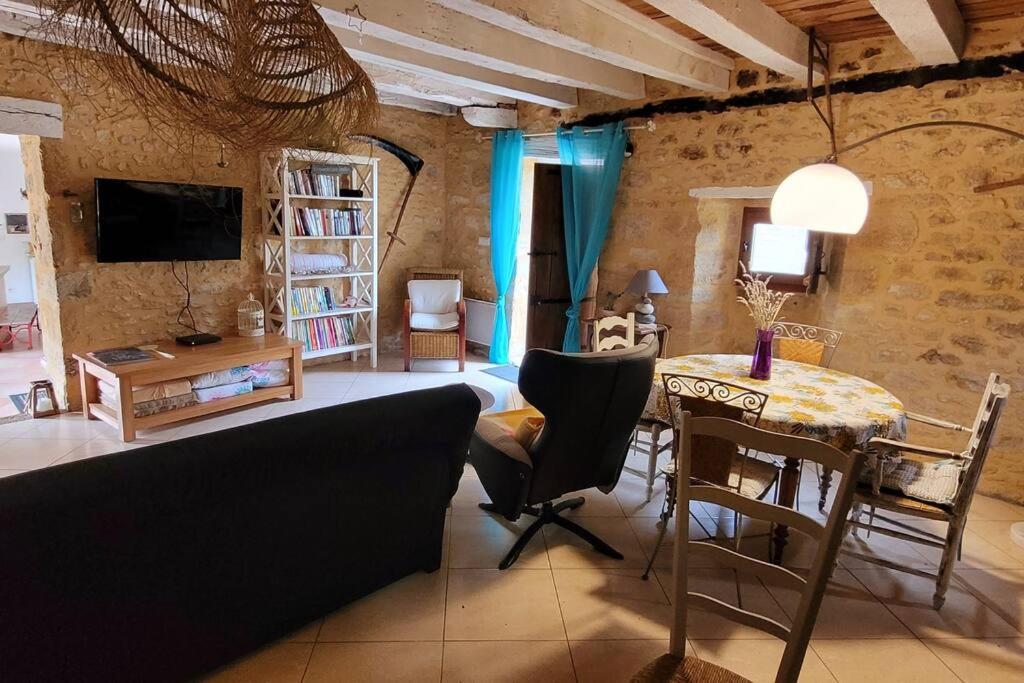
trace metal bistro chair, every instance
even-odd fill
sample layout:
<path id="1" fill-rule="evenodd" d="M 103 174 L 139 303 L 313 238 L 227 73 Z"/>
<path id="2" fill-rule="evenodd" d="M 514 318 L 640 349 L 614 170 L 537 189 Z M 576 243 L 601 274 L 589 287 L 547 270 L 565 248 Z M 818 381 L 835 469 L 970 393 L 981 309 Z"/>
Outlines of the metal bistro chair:
<path id="1" fill-rule="evenodd" d="M 907 414 L 918 421 L 954 431 L 971 432 L 967 448 L 960 452 L 917 445 L 881 438 L 871 439 L 868 449 L 907 456 L 890 472 L 881 471 L 881 457 L 877 463 L 874 482 L 859 482 L 849 523 L 854 534 L 861 529 L 916 543 L 943 550 L 938 573 L 907 567 L 883 558 L 845 550 L 845 554 L 892 569 L 935 580 L 936 586 L 932 601 L 935 609 L 943 607 L 954 564 L 959 555 L 963 534 L 971 504 L 1001 415 L 1010 391 L 1009 384 L 1001 383 L 998 373 L 991 374 L 972 428 L 914 414 Z M 945 536 L 921 530 L 905 522 L 875 513 L 877 508 L 916 518 L 946 522 L 947 530 Z M 867 524 L 860 521 L 864 507 L 871 509 Z"/>
<path id="2" fill-rule="evenodd" d="M 722 417 L 758 426 L 769 395 L 730 383 L 694 375 L 664 373 L 662 377 L 665 397 L 675 433 L 680 428 L 676 415 L 685 411 L 703 417 Z M 690 470 L 693 480 L 732 489 L 747 499 L 762 500 L 777 482 L 781 469 L 773 463 L 760 460 L 750 455 L 746 449 L 737 451 L 734 444 L 718 439 L 701 437 L 696 440 L 694 459 Z M 668 487 L 661 515 L 659 534 L 643 578 L 648 578 L 663 540 L 676 503 L 676 463 L 679 451 L 676 447 L 673 459 L 661 467 Z M 734 545 L 738 550 L 741 540 L 740 519 L 736 516 Z"/>
<path id="3" fill-rule="evenodd" d="M 835 352 L 843 336 L 843 332 L 826 328 L 785 321 L 773 323 L 771 329 L 774 333 L 773 342 L 775 357 L 829 368 Z"/>
<path id="4" fill-rule="evenodd" d="M 814 559 L 806 578 L 784 568 L 747 557 L 727 548 L 703 541 L 689 541 L 686 524 L 677 524 L 672 585 L 673 613 L 670 634 L 669 653 L 652 662 L 632 679 L 634 683 L 697 682 L 729 683 L 747 680 L 723 668 L 697 658 L 685 656 L 687 611 L 691 607 L 714 613 L 732 621 L 763 631 L 787 643 L 774 679 L 778 683 L 794 683 L 798 680 L 808 645 L 843 536 L 844 521 L 852 502 L 855 487 L 863 465 L 863 455 L 856 452 L 848 455 L 825 443 L 806 438 L 768 432 L 737 422 L 716 417 L 695 417 L 684 411 L 679 428 L 679 468 L 675 487 L 681 505 L 687 506 L 691 500 L 707 502 L 729 508 L 744 515 L 796 529 L 818 542 Z M 824 524 L 797 511 L 770 503 L 752 500 L 728 489 L 705 485 L 691 485 L 693 460 L 701 451 L 697 440 L 709 438 L 729 441 L 734 449 L 766 451 L 804 460 L 812 460 L 843 474 L 835 501 Z M 707 595 L 688 591 L 687 562 L 692 554 L 707 557 L 726 567 L 740 570 L 800 592 L 800 599 L 790 628 L 762 615 L 727 603 Z"/>
<path id="5" fill-rule="evenodd" d="M 770 328 L 774 334 L 773 341 L 773 356 L 781 359 L 799 362 L 826 368 L 830 367 L 835 352 L 843 336 L 842 331 L 785 321 L 780 321 L 773 324 Z M 824 509 L 831 478 L 831 472 L 824 477 L 819 465 L 815 464 L 816 473 L 821 491 L 819 509 Z M 798 482 L 802 481 L 803 467 L 801 467 Z M 796 504 L 799 509 L 799 496 Z"/>

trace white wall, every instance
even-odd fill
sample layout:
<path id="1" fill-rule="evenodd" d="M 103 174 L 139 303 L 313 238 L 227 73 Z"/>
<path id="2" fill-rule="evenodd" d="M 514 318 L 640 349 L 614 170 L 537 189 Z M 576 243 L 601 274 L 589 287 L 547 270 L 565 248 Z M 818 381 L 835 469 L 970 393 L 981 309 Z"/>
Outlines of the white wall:
<path id="1" fill-rule="evenodd" d="M 28 201 L 20 194 L 25 185 L 24 170 L 18 137 L 13 135 L 0 134 L 0 265 L 8 265 L 11 269 L 4 278 L 7 301 L 12 303 L 34 301 L 33 277 L 30 264 L 30 235 L 8 235 L 3 219 L 3 213 L 28 213 Z"/>

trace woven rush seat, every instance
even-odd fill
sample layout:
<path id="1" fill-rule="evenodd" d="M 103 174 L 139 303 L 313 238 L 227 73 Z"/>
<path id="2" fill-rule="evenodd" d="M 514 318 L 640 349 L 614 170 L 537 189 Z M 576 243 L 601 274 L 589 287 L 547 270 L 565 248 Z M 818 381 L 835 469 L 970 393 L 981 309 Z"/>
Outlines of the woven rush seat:
<path id="1" fill-rule="evenodd" d="M 721 667 L 689 655 L 682 659 L 666 653 L 646 666 L 631 679 L 631 683 L 751 683 L 747 679 Z"/>
<path id="2" fill-rule="evenodd" d="M 756 499 L 760 498 L 773 484 L 779 472 L 778 468 L 773 464 L 747 456 L 737 455 L 733 463 L 728 480 L 728 487 L 738 491 L 743 496 Z M 660 467 L 661 472 L 668 478 L 674 478 L 676 467 L 674 460 L 670 460 Z M 746 464 L 742 463 L 746 456 Z"/>

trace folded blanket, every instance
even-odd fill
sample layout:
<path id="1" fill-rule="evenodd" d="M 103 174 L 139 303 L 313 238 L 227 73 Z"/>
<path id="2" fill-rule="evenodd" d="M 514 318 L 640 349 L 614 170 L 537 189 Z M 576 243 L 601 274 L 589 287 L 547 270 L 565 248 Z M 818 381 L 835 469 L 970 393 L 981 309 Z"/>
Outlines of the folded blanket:
<path id="1" fill-rule="evenodd" d="M 232 368 L 205 373 L 191 377 L 191 384 L 193 389 L 203 389 L 220 386 L 233 384 L 247 380 L 252 376 L 252 372 L 248 366 L 241 366 Z"/>
<path id="2" fill-rule="evenodd" d="M 194 390 L 199 403 L 205 403 L 234 396 L 250 393 L 253 391 L 253 383 L 248 379 L 230 384 L 215 386 L 207 388 L 198 388 Z"/>
<path id="3" fill-rule="evenodd" d="M 188 379 L 181 379 L 133 387 L 133 403 L 137 405 L 145 402 L 190 394 L 192 390 L 192 386 Z M 100 379 L 100 390 L 109 394 L 116 401 L 120 400 L 118 393 L 113 385 Z"/>
<path id="4" fill-rule="evenodd" d="M 134 417 L 143 417 L 193 405 L 198 402 L 196 395 L 191 391 L 185 394 L 136 403 L 133 407 Z M 102 404 L 113 410 L 120 410 L 117 394 L 106 390 L 101 386 L 99 397 Z"/>
<path id="5" fill-rule="evenodd" d="M 252 372 L 251 381 L 255 389 L 282 386 L 289 384 L 290 379 L 289 364 L 287 360 L 277 360 L 251 364 L 249 367 Z"/>
<path id="6" fill-rule="evenodd" d="M 342 272 L 348 270 L 349 263 L 347 257 L 342 254 L 292 252 L 291 257 L 292 272 L 302 274 L 313 274 Z"/>

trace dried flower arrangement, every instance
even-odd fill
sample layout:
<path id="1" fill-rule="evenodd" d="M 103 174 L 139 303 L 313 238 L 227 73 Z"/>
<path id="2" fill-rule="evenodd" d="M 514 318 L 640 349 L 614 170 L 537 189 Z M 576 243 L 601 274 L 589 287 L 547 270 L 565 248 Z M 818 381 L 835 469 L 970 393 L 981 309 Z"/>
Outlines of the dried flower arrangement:
<path id="1" fill-rule="evenodd" d="M 744 264 L 739 262 L 743 272 L 742 277 L 735 279 L 736 284 L 742 289 L 745 295 L 737 297 L 737 301 L 747 307 L 753 319 L 758 330 L 768 330 L 777 321 L 781 319 L 780 313 L 785 302 L 794 294 L 768 289 L 771 276 L 762 280 L 759 275 L 751 275 Z"/>

